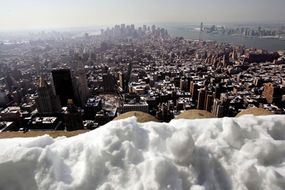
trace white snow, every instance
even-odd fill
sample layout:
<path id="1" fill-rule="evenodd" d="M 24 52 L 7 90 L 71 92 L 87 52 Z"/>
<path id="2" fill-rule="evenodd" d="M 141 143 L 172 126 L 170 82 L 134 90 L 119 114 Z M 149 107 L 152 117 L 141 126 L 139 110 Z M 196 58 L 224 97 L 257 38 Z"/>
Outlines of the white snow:
<path id="1" fill-rule="evenodd" d="M 275 116 L 260 117 L 246 116 L 238 118 L 209 119 L 195 120 L 173 120 L 169 123 L 159 123 L 151 122 L 143 124 L 137 123 L 135 117 L 123 120 L 111 122 L 100 128 L 90 132 L 70 138 L 60 138 L 54 139 L 46 135 L 35 138 L 26 138 L 4 139 L 0 140 L 0 190 L 31 190 L 35 189 L 52 190 L 89 190 L 98 189 L 102 190 L 121 189 L 142 190 L 151 189 L 222 190 L 285 190 L 285 116 Z"/>

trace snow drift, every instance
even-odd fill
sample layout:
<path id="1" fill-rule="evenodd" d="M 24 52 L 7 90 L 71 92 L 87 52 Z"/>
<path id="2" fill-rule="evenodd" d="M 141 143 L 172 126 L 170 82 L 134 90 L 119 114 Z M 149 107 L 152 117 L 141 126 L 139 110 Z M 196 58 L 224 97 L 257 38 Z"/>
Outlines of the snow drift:
<path id="1" fill-rule="evenodd" d="M 140 190 L 151 189 L 166 189 L 209 190 L 213 189 L 234 190 L 285 189 L 285 116 L 271 116 L 261 117 L 246 116 L 239 118 L 233 118 L 192 120 L 173 120 L 169 123 L 137 123 L 134 117 L 123 120 L 111 122 L 97 130 L 70 138 L 60 138 L 54 139 L 46 135 L 35 138 L 0 139 L 0 190 L 31 190 L 35 189 L 54 190 L 70 190 L 74 189 L 87 190 L 136 189 Z"/>

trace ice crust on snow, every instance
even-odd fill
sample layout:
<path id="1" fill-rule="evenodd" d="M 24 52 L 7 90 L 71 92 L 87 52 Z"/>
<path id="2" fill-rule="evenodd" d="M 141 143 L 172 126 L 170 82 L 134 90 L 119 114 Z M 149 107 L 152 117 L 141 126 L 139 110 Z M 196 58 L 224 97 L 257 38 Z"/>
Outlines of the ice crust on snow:
<path id="1" fill-rule="evenodd" d="M 71 190 L 75 189 L 86 190 L 136 189 L 141 190 L 149 189 L 206 190 L 257 190 L 261 189 L 274 190 L 285 190 L 285 116 L 275 116 L 259 117 L 247 116 L 236 118 L 190 120 L 173 120 L 169 123 L 159 123 L 151 122 L 142 124 L 137 122 L 135 117 L 109 123 L 96 130 L 70 138 L 60 138 L 54 139 L 46 135 L 34 138 L 26 138 L 4 139 L 0 140 L 0 190 L 32 190 L 36 189 L 51 190 Z"/>

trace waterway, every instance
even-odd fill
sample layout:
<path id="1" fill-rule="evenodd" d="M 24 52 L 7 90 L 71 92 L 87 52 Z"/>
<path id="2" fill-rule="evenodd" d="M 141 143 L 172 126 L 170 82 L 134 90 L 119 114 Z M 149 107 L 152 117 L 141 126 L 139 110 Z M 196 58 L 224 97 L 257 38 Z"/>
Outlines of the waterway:
<path id="1" fill-rule="evenodd" d="M 248 48 L 259 48 L 271 51 L 285 50 L 285 40 L 275 39 L 266 39 L 249 37 L 237 36 L 231 36 L 227 35 L 215 34 L 202 33 L 200 38 L 202 39 L 200 40 L 213 40 L 219 42 L 224 42 L 229 43 L 233 45 L 243 45 Z M 195 30 L 195 27 L 180 27 L 176 26 L 178 27 L 165 27 L 169 30 L 168 31 L 171 36 L 180 37 L 184 37 L 185 39 L 189 39 L 198 40 L 199 38 L 199 31 Z"/>

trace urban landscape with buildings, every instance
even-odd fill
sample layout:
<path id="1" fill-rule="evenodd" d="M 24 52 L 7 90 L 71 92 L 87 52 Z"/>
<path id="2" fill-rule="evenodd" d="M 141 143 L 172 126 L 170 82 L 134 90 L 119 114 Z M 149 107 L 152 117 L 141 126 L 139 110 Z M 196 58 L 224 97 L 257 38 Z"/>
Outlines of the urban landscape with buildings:
<path id="1" fill-rule="evenodd" d="M 148 113 L 156 117 L 160 122 L 167 122 L 186 110 L 194 109 L 205 110 L 212 113 L 216 117 L 233 117 L 243 110 L 254 107 L 263 108 L 273 113 L 280 114 L 285 114 L 285 51 L 269 52 L 265 50 L 245 47 L 212 41 L 191 40 L 180 37 L 171 37 L 166 29 L 158 26 L 140 26 L 120 24 L 103 30 L 97 35 L 87 33 L 76 37 L 63 33 L 56 32 L 40 33 L 30 41 L 20 41 L 0 42 L 0 107 L 1 131 L 62 130 L 94 129 L 105 124 L 121 114 L 131 111 L 140 111 Z"/>
<path id="2" fill-rule="evenodd" d="M 285 0 L 279 0 L 201 0 L 81 0 L 2 0 L 0 6 L 0 190 L 190 190 L 285 190 Z"/>

